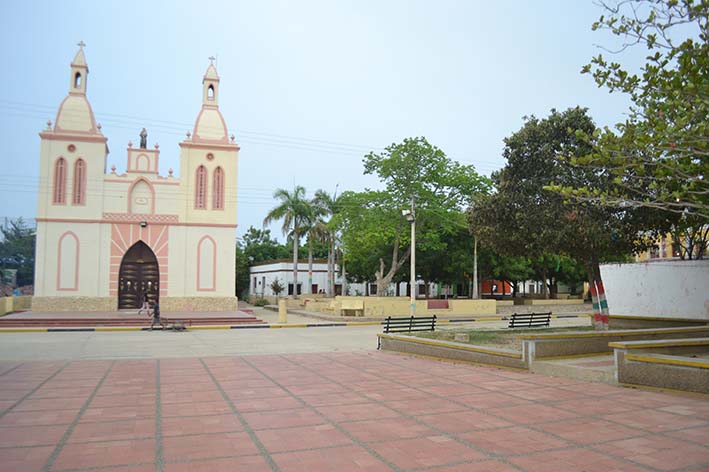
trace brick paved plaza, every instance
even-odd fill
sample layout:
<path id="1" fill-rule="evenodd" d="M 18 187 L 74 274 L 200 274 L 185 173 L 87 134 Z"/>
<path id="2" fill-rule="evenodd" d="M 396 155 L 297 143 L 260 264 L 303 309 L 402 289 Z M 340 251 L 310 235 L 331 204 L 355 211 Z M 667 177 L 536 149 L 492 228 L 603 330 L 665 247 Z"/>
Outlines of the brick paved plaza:
<path id="1" fill-rule="evenodd" d="M 0 471 L 35 471 L 102 470 L 120 472 L 165 471 L 340 471 L 432 470 L 439 471 L 624 471 L 709 469 L 709 402 L 705 397 L 643 391 L 510 371 L 374 352 L 141 360 L 83 360 L 0 364 Z"/>

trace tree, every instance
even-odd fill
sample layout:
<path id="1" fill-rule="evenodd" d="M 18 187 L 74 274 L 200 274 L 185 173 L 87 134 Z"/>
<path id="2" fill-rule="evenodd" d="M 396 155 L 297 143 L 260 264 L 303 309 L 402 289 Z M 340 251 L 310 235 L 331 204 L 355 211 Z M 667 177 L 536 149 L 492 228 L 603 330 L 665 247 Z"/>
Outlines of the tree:
<path id="1" fill-rule="evenodd" d="M 319 222 L 317 232 L 318 236 L 328 244 L 328 262 L 327 275 L 328 279 L 327 290 L 327 295 L 331 297 L 335 295 L 335 275 L 336 257 L 337 253 L 336 248 L 336 244 L 338 237 L 338 233 L 336 224 L 333 218 L 339 211 L 341 203 L 336 191 L 332 196 L 323 190 L 317 190 L 313 201 L 313 205 L 316 209 L 315 211 L 319 218 Z M 325 221 L 324 217 L 329 217 L 329 221 Z"/>
<path id="2" fill-rule="evenodd" d="M 493 176 L 497 191 L 490 195 L 478 197 L 469 210 L 470 229 L 499 254 L 527 257 L 537 262 L 537 270 L 546 284 L 549 280 L 549 270 L 557 265 L 556 254 L 566 255 L 583 263 L 591 287 L 598 286 L 602 290 L 600 263 L 608 258 L 618 258 L 647 247 L 651 241 L 650 234 L 642 235 L 642 230 L 658 225 L 653 219 L 655 212 L 640 208 L 614 208 L 588 202 L 568 201 L 561 195 L 548 190 L 549 182 L 558 182 L 563 185 L 582 186 L 592 189 L 605 189 L 613 177 L 596 169 L 575 166 L 559 156 L 584 156 L 590 151 L 590 143 L 579 138 L 579 134 L 592 135 L 596 127 L 584 108 L 577 107 L 561 112 L 553 110 L 547 118 L 541 120 L 534 117 L 525 118 L 525 122 L 521 129 L 505 140 L 504 156 L 508 162 L 504 168 Z M 607 317 L 598 315 L 597 321 L 604 323 Z"/>
<path id="3" fill-rule="evenodd" d="M 244 298 L 246 293 L 248 295 L 250 282 L 249 261 L 241 244 L 237 242 L 236 247 L 236 276 L 235 281 L 236 283 L 235 292 L 238 298 Z"/>
<path id="4" fill-rule="evenodd" d="M 284 235 L 291 233 L 293 241 L 293 292 L 294 298 L 297 298 L 298 292 L 298 250 L 300 239 L 303 233 L 303 229 L 307 227 L 308 223 L 308 219 L 311 213 L 310 205 L 305 196 L 305 189 L 301 186 L 295 186 L 292 193 L 284 189 L 277 189 L 274 193 L 274 199 L 280 200 L 280 204 L 269 211 L 262 224 L 266 226 L 277 220 L 283 220 L 282 230 Z"/>
<path id="5" fill-rule="evenodd" d="M 5 220 L 5 224 L 0 227 L 0 270 L 11 269 L 17 270 L 17 286 L 32 285 L 34 281 L 36 233 L 35 229 L 27 226 L 26 222 L 21 218 L 14 220 Z"/>
<path id="6" fill-rule="evenodd" d="M 405 139 L 402 143 L 389 145 L 382 153 L 370 153 L 364 157 L 364 174 L 376 174 L 385 187 L 384 191 L 347 192 L 342 196 L 343 200 L 341 210 L 342 238 L 348 250 L 348 261 L 359 256 L 370 270 L 375 269 L 378 293 L 383 293 L 410 255 L 411 248 L 408 240 L 409 224 L 400 212 L 411 207 L 411 201 L 415 201 L 417 249 L 434 249 L 441 244 L 439 234 L 458 224 L 450 219 L 450 213 L 463 209 L 471 195 L 488 190 L 489 181 L 475 172 L 474 167 L 461 164 L 448 158 L 443 151 L 432 145 L 423 137 Z M 352 274 L 353 263 L 348 266 Z M 384 258 L 389 259 L 388 268 Z"/>
<path id="7" fill-rule="evenodd" d="M 271 282 L 270 287 L 275 296 L 278 298 L 281 292 L 282 292 L 286 289 L 285 288 L 277 278 L 276 278 Z"/>
<path id="8" fill-rule="evenodd" d="M 242 239 L 244 252 L 247 259 L 251 264 L 285 258 L 289 256 L 289 251 L 286 246 L 279 244 L 276 239 L 271 238 L 270 229 L 258 229 L 251 226 L 247 230 Z"/>
<path id="9" fill-rule="evenodd" d="M 617 125 L 615 131 L 610 129 L 583 135 L 592 146 L 590 152 L 572 159 L 571 163 L 579 166 L 603 170 L 613 177 L 612 184 L 605 188 L 592 188 L 582 185 L 554 185 L 555 190 L 581 201 L 590 201 L 618 207 L 648 207 L 700 219 L 700 226 L 709 223 L 709 130 L 709 5 L 706 0 L 639 0 L 610 3 L 601 2 L 606 14 L 593 24 L 593 30 L 607 30 L 624 40 L 620 50 L 643 46 L 647 52 L 646 62 L 637 74 L 615 62 L 609 61 L 600 54 L 581 70 L 592 75 L 599 87 L 629 95 L 633 103 L 625 122 Z"/>

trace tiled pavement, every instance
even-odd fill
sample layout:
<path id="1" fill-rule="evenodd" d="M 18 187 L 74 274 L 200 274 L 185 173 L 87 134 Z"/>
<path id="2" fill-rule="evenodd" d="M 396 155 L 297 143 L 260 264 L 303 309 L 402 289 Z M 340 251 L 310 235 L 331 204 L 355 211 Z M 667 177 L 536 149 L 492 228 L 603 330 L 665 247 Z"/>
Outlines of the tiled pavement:
<path id="1" fill-rule="evenodd" d="M 469 471 L 584 471 L 709 470 L 709 399 L 704 397 L 644 391 L 518 372 L 372 352 L 142 360 L 0 363 L 0 471 L 77 471 L 100 470 L 109 472 L 178 471 L 347 471 L 430 470 L 440 472 Z"/>

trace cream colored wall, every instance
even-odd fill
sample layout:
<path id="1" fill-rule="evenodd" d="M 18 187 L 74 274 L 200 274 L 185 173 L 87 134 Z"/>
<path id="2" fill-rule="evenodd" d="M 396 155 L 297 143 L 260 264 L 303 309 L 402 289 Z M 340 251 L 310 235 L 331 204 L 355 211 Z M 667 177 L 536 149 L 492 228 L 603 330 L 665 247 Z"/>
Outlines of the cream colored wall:
<path id="1" fill-rule="evenodd" d="M 40 156 L 40 180 L 41 184 L 38 189 L 38 203 L 37 218 L 59 218 L 68 219 L 81 218 L 96 219 L 101 217 L 103 202 L 103 178 L 106 160 L 105 143 L 91 143 L 72 140 L 53 140 L 43 139 L 41 143 Z M 62 156 L 67 162 L 67 169 L 66 204 L 57 206 L 52 203 L 53 195 L 54 167 L 56 160 Z M 86 205 L 72 205 L 74 164 L 80 157 L 86 162 Z M 67 148 L 72 143 L 76 148 L 74 152 L 69 152 Z"/>
<path id="2" fill-rule="evenodd" d="M 108 285 L 109 257 L 110 239 L 106 241 L 105 231 L 100 224 L 92 223 L 72 223 L 69 227 L 66 223 L 50 222 L 38 222 L 37 234 L 38 233 L 36 258 L 35 287 L 35 296 L 65 296 L 74 297 L 81 296 L 92 297 L 108 295 Z M 57 283 L 57 272 L 59 264 L 58 255 L 59 239 L 70 230 L 78 238 L 79 264 L 76 268 L 78 272 L 78 285 L 77 290 L 58 290 Z M 75 260 L 68 260 L 65 256 L 62 261 L 63 278 L 71 279 L 70 275 L 75 265 Z"/>
<path id="3" fill-rule="evenodd" d="M 135 174 L 128 174 L 126 175 L 109 175 L 105 183 L 104 202 L 105 212 L 112 213 L 126 213 L 128 208 L 129 193 L 131 186 L 137 180 L 141 178 Z M 155 184 L 155 176 L 149 177 L 143 177 L 150 182 L 155 193 L 155 214 L 162 214 L 177 215 L 180 209 L 181 205 L 185 200 L 185 196 L 180 193 L 180 188 L 179 181 L 172 179 L 160 179 Z M 138 213 L 142 212 L 139 208 L 134 206 L 133 213 Z"/>
<path id="4" fill-rule="evenodd" d="M 496 314 L 496 303 L 494 300 L 449 299 L 449 309 L 434 309 L 428 310 L 427 305 L 427 300 L 423 299 L 416 301 L 416 315 L 423 316 L 435 314 L 440 316 L 455 315 L 492 315 Z M 341 302 L 344 300 L 361 300 L 364 304 L 364 317 L 407 316 L 410 314 L 410 302 L 409 298 L 399 297 L 343 297 L 339 296 L 335 299 Z"/>
<path id="5" fill-rule="evenodd" d="M 168 280 L 168 296 L 193 297 L 235 297 L 235 228 L 218 228 L 183 226 L 172 226 L 170 230 Z M 197 291 L 197 253 L 198 243 L 205 236 L 210 236 L 216 243 L 216 282 L 214 291 Z"/>
<path id="6" fill-rule="evenodd" d="M 181 203 L 180 220 L 192 223 L 225 224 L 236 225 L 237 215 L 238 150 L 232 148 L 221 148 L 217 146 L 207 149 L 185 145 L 181 147 L 180 188 L 185 198 Z M 195 209 L 195 176 L 196 170 L 200 165 L 204 165 L 208 171 L 207 178 L 208 185 L 207 200 L 207 209 Z M 225 177 L 224 210 L 212 210 L 213 192 L 212 180 L 214 171 L 219 166 L 223 168 Z M 205 157 L 209 153 L 214 154 L 214 159 L 210 161 Z"/>

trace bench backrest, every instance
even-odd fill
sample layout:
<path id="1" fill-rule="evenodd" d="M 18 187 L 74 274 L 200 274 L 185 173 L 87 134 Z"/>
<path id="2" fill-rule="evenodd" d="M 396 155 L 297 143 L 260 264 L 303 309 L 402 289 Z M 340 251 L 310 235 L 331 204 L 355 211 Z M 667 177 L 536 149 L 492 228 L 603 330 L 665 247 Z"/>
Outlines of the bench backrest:
<path id="1" fill-rule="evenodd" d="M 387 317 L 383 323 L 384 327 L 384 333 L 401 332 L 426 331 L 435 331 L 436 315 L 429 317 Z"/>
<path id="2" fill-rule="evenodd" d="M 340 308 L 343 310 L 363 310 L 364 308 L 364 304 L 363 300 L 353 300 L 343 299 L 342 301 L 341 299 L 341 304 Z"/>
<path id="3" fill-rule="evenodd" d="M 513 313 L 509 323 L 509 328 L 522 327 L 531 327 L 550 326 L 551 312 L 547 312 L 545 313 Z"/>

